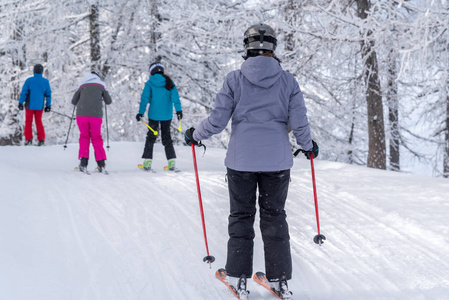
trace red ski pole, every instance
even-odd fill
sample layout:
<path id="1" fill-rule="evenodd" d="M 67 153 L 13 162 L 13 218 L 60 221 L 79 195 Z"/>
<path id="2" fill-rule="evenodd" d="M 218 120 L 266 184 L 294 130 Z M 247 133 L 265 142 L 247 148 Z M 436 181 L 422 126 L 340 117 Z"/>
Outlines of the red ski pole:
<path id="1" fill-rule="evenodd" d="M 214 257 L 209 255 L 209 252 L 207 238 L 206 230 L 205 221 L 202 202 L 200 186 L 196 158 L 195 150 L 195 146 L 193 143 L 191 144 L 192 148 L 193 160 L 196 178 L 197 189 L 199 201 L 203 230 L 205 243 L 207 254 L 207 256 L 203 258 L 203 261 L 208 263 L 210 264 L 215 261 Z"/>
<path id="2" fill-rule="evenodd" d="M 319 214 L 318 208 L 318 204 L 316 188 L 315 177 L 314 167 L 313 160 L 313 155 L 310 155 L 311 168 L 313 187 L 314 197 L 315 205 L 316 217 L 317 223 L 317 227 L 318 235 L 315 236 L 313 240 L 314 240 L 315 243 L 321 245 L 326 238 L 325 236 L 320 234 Z"/>

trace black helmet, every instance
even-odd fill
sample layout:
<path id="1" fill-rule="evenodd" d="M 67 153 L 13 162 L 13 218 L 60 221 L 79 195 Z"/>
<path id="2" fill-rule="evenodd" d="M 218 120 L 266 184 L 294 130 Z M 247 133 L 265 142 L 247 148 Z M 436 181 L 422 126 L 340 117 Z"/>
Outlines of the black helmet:
<path id="1" fill-rule="evenodd" d="M 153 75 L 157 73 L 163 74 L 164 72 L 164 66 L 159 62 L 155 62 L 151 64 L 149 68 L 150 74 Z"/>
<path id="2" fill-rule="evenodd" d="M 244 35 L 244 43 L 245 51 L 250 50 L 258 50 L 275 51 L 277 44 L 276 34 L 274 30 L 268 25 L 261 23 L 250 26 L 245 32 Z"/>
<path id="3" fill-rule="evenodd" d="M 42 74 L 44 69 L 42 65 L 40 64 L 36 64 L 34 67 L 33 72 L 35 73 Z"/>

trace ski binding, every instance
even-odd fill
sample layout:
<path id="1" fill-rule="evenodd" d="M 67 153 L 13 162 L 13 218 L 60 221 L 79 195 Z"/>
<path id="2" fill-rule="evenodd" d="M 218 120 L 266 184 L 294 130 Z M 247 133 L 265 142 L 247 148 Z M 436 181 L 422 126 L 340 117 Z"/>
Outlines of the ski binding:
<path id="1" fill-rule="evenodd" d="M 246 300 L 250 299 L 248 297 L 249 291 L 245 290 L 239 290 L 241 291 L 236 290 L 236 288 L 228 284 L 228 283 L 226 280 L 226 278 L 227 274 L 225 269 L 221 268 L 217 270 L 215 274 L 218 279 L 225 284 L 228 288 L 233 294 L 237 299 L 242 300 Z"/>
<path id="2" fill-rule="evenodd" d="M 289 291 L 284 292 L 286 293 L 279 292 L 274 289 L 270 286 L 270 282 L 267 279 L 265 273 L 261 272 L 256 272 L 253 277 L 254 281 L 268 290 L 276 297 L 279 299 L 286 300 L 292 300 L 292 293 Z"/>

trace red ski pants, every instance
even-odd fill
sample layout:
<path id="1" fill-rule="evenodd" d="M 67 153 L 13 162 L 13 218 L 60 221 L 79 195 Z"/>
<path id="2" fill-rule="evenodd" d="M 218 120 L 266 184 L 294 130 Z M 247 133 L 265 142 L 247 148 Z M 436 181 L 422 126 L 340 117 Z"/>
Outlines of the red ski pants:
<path id="1" fill-rule="evenodd" d="M 45 132 L 44 127 L 42 122 L 42 118 L 43 110 L 36 110 L 26 109 L 25 112 L 25 119 L 24 136 L 26 141 L 29 141 L 33 139 L 33 127 L 32 129 L 33 117 L 34 117 L 36 127 L 37 135 L 39 141 L 44 141 L 45 139 Z"/>

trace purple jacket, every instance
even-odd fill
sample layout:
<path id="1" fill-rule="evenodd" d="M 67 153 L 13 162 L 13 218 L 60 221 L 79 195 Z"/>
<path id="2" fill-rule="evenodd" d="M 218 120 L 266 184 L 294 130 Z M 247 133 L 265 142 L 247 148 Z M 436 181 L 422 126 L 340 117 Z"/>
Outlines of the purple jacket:
<path id="1" fill-rule="evenodd" d="M 312 144 L 309 124 L 306 114 L 307 112 L 302 93 L 297 82 L 292 75 L 282 69 L 279 63 L 273 58 L 261 56 L 249 58 L 243 62 L 241 69 L 228 73 L 222 88 L 216 96 L 215 103 L 215 108 L 211 111 L 210 116 L 201 122 L 193 133 L 193 138 L 198 141 L 207 139 L 213 135 L 221 132 L 232 117 L 231 134 L 225 161 L 226 167 L 239 171 L 266 172 L 290 169 L 293 164 L 292 150 L 288 136 L 288 125 L 292 130 L 298 143 L 304 150 L 312 150 Z"/>

